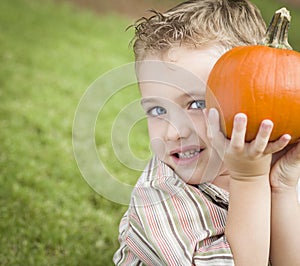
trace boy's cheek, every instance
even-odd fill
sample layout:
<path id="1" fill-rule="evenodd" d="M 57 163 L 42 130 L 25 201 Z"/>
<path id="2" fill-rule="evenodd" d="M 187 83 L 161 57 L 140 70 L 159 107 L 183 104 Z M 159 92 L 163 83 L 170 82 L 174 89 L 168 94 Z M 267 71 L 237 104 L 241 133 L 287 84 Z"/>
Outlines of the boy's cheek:
<path id="1" fill-rule="evenodd" d="M 148 127 L 148 131 L 150 140 L 153 139 L 161 138 L 163 140 L 166 133 L 166 129 L 167 123 L 162 119 L 152 118 L 148 118 L 147 123 Z"/>
<path id="2" fill-rule="evenodd" d="M 150 136 L 150 142 L 151 148 L 152 150 L 155 154 L 160 160 L 164 161 L 164 159 L 166 152 L 166 146 L 164 141 L 159 137 L 155 137 L 151 138 Z"/>
<path id="3" fill-rule="evenodd" d="M 198 115 L 197 117 L 193 117 L 192 119 L 193 123 L 192 127 L 193 126 L 194 131 L 201 139 L 205 141 L 205 143 L 208 143 L 208 139 L 207 134 L 208 123 L 207 122 L 203 116 L 202 117 Z"/>
<path id="4" fill-rule="evenodd" d="M 190 121 L 192 122 L 194 127 L 197 128 L 201 128 L 206 127 L 207 121 L 207 115 L 204 114 L 207 112 L 206 109 L 202 109 L 204 110 L 197 110 L 189 114 Z"/>

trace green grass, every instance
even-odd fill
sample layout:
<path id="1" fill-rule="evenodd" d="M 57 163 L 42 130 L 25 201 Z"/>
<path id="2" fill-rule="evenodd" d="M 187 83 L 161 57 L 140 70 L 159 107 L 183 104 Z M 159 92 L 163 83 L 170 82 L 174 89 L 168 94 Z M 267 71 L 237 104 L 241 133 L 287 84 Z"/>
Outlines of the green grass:
<path id="1" fill-rule="evenodd" d="M 80 99 L 88 86 L 103 73 L 132 60 L 132 55 L 128 46 L 132 34 L 124 29 L 132 22 L 114 15 L 98 17 L 89 12 L 80 11 L 67 5 L 55 4 L 49 1 L 19 0 L 3 0 L 0 5 L 0 89 L 0 152 L 0 265 L 111 265 L 112 255 L 117 248 L 118 224 L 125 208 L 102 197 L 92 190 L 82 177 L 75 162 L 72 147 L 72 125 L 76 109 Z M 101 126 L 102 132 L 106 132 L 121 105 L 138 97 L 136 89 L 131 89 L 117 106 L 109 105 L 111 112 Z M 140 173 L 135 171 L 129 173 L 125 170 L 127 181 L 133 183 Z M 112 165 L 112 171 L 120 174 L 122 166 Z M 100 132 L 96 137 L 107 144 L 110 139 L 102 140 Z M 99 149 L 103 147 L 99 139 Z"/>
<path id="2" fill-rule="evenodd" d="M 117 239 L 119 221 L 126 207 L 108 200 L 95 192 L 82 177 L 75 161 L 72 146 L 72 127 L 76 109 L 82 96 L 91 83 L 105 73 L 134 59 L 128 46 L 132 33 L 124 30 L 132 21 L 116 15 L 97 16 L 90 12 L 77 9 L 65 4 L 60 4 L 45 0 L 2 0 L 0 5 L 0 175 L 0 265 L 112 265 L 112 256 L 118 245 Z M 124 108 L 139 97 L 135 86 L 127 86 L 116 94 L 106 103 L 96 124 L 95 142 L 99 157 L 111 174 L 122 182 L 133 184 L 139 175 L 139 171 L 126 167 L 118 161 L 111 142 L 111 131 L 117 116 L 122 113 Z M 136 157 L 146 160 L 151 156 L 148 147 L 145 120 L 132 125 L 124 137 Z M 295 29 L 299 22 L 299 12 L 294 12 L 291 33 L 291 42 L 296 50 L 300 50 L 300 41 Z M 275 9 L 274 1 L 263 0 L 265 16 L 269 18 Z M 122 149 L 114 139 L 117 149 Z M 119 193 L 117 186 L 114 193 Z"/>

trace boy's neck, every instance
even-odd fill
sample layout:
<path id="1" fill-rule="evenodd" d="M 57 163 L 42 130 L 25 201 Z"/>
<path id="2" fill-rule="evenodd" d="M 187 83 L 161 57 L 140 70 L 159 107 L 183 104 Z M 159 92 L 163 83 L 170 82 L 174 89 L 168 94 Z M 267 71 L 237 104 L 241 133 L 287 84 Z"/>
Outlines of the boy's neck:
<path id="1" fill-rule="evenodd" d="M 215 185 L 219 187 L 228 192 L 229 192 L 229 184 L 230 178 L 229 174 L 226 174 L 222 175 L 222 174 L 218 176 L 211 182 Z"/>

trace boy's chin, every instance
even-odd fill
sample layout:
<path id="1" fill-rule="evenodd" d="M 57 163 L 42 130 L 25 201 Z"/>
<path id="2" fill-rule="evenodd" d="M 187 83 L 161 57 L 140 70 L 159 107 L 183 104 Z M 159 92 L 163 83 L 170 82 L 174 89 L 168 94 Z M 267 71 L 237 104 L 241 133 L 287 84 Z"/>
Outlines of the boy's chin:
<path id="1" fill-rule="evenodd" d="M 202 176 L 197 175 L 194 173 L 195 174 L 186 175 L 188 174 L 183 175 L 185 174 L 180 175 L 179 173 L 179 175 L 184 182 L 190 185 L 197 185 L 201 183 L 203 183 L 202 178 Z"/>

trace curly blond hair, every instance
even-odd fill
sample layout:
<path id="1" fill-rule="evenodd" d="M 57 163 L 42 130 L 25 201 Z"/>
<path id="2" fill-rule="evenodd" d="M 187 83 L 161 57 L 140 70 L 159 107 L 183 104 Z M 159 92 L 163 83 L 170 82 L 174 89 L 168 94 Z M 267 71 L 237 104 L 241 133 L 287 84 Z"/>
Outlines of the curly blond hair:
<path id="1" fill-rule="evenodd" d="M 175 45 L 191 45 L 197 47 L 216 41 L 229 48 L 240 45 L 258 44 L 262 39 L 266 30 L 266 26 L 260 12 L 256 6 L 247 0 L 190 0 L 180 4 L 169 10 L 163 13 L 152 10 L 153 14 L 150 18 L 143 17 L 131 26 L 135 27 L 135 35 L 132 41 L 136 60 L 142 60 L 145 56 L 149 54 L 167 50 Z"/>

